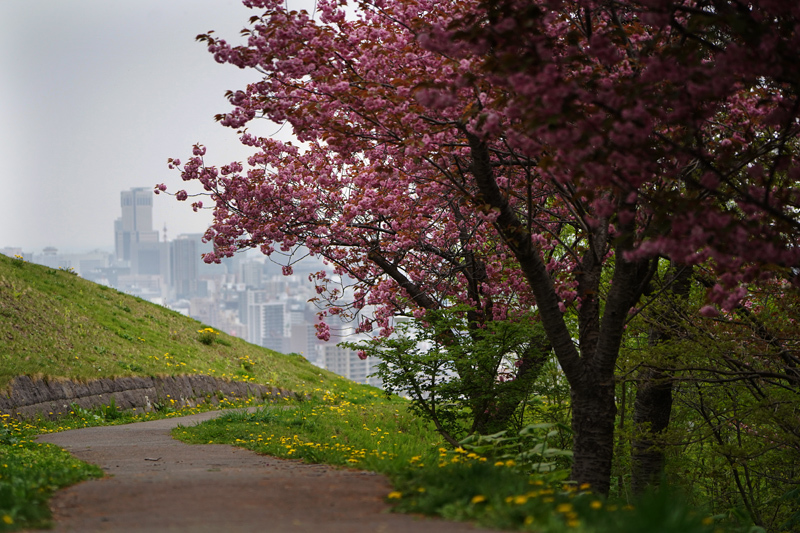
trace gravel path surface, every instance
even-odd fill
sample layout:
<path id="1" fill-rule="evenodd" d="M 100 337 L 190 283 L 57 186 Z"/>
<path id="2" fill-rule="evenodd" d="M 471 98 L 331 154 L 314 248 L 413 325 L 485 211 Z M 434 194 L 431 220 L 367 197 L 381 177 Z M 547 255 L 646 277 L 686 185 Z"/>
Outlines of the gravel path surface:
<path id="1" fill-rule="evenodd" d="M 220 412 L 209 412 L 184 417 L 125 425 L 79 429 L 40 436 L 39 441 L 58 444 L 80 459 L 101 466 L 108 476 L 102 479 L 87 481 L 57 492 L 51 502 L 56 532 L 233 532 L 394 533 L 456 533 L 482 531 L 470 525 L 389 513 L 383 498 L 392 489 L 386 478 L 373 473 L 340 469 L 274 458 L 226 445 L 188 445 L 170 438 L 170 430 L 180 424 L 188 426 L 216 416 Z"/>

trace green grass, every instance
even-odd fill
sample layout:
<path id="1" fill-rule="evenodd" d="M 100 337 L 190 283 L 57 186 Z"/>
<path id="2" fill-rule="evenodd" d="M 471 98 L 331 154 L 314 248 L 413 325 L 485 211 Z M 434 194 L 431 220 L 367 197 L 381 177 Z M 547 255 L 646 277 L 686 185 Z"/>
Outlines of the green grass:
<path id="1" fill-rule="evenodd" d="M 203 331 L 207 326 L 178 313 L 104 286 L 84 280 L 66 271 L 56 270 L 0 255 L 0 392 L 15 376 L 26 375 L 34 377 L 67 378 L 82 381 L 101 377 L 203 374 L 234 380 L 268 384 L 299 392 L 311 391 L 322 380 L 344 384 L 346 379 L 312 365 L 301 356 L 280 354 L 219 332 Z"/>
<path id="2" fill-rule="evenodd" d="M 69 453 L 54 445 L 40 444 L 33 441 L 38 431 L 35 426 L 15 420 L 7 415 L 0 414 L 0 499 L 0 531 L 12 531 L 21 527 L 36 528 L 48 526 L 50 517 L 48 502 L 53 490 L 90 478 L 103 476 L 102 471 L 99 467 L 76 460 Z"/>
<path id="3" fill-rule="evenodd" d="M 398 464 L 402 469 L 422 450 L 436 450 L 441 444 L 441 438 L 422 421 L 407 412 L 407 402 L 397 397 L 386 398 L 383 392 L 373 388 L 350 383 L 344 387 L 329 383 L 315 392 L 311 400 L 287 403 L 293 408 L 283 409 L 278 406 L 268 406 L 255 413 L 232 412 L 202 425 L 202 429 L 178 428 L 172 432 L 174 436 L 189 443 L 230 442 L 269 455 L 290 458 L 301 458 L 307 461 L 345 466 L 349 465 L 385 473 Z"/>

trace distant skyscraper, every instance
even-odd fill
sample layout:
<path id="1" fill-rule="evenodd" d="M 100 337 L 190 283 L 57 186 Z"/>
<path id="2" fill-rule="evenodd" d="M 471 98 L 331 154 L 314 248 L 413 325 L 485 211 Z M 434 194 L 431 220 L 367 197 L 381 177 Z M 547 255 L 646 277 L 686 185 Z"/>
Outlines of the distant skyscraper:
<path id="1" fill-rule="evenodd" d="M 151 243 L 159 243 L 158 232 L 153 230 L 152 208 L 153 204 L 153 191 L 148 188 L 135 188 L 121 193 L 121 200 L 122 216 L 115 221 L 115 244 L 116 260 L 121 261 L 130 261 L 141 265 L 141 269 L 149 274 L 157 270 L 158 260 L 152 253 L 158 248 Z M 143 250 L 147 249 L 139 262 L 134 251 L 140 243 Z"/>
<path id="2" fill-rule="evenodd" d="M 263 262 L 251 260 L 240 263 L 239 268 L 241 281 L 249 288 L 254 289 L 258 289 L 262 287 L 264 275 L 264 266 Z"/>
<path id="3" fill-rule="evenodd" d="M 170 264 L 171 284 L 175 291 L 174 297 L 178 299 L 193 297 L 197 291 L 198 271 L 198 259 L 199 255 L 195 240 L 180 235 L 179 238 L 170 243 Z"/>
<path id="4" fill-rule="evenodd" d="M 284 316 L 286 308 L 285 302 L 269 301 L 266 291 L 258 290 L 247 290 L 247 312 L 248 342 L 259 345 L 281 352 L 285 351 L 286 333 L 285 329 L 286 323 Z"/>
<path id="5" fill-rule="evenodd" d="M 325 368 L 337 374 L 341 375 L 358 383 L 366 384 L 378 387 L 382 387 L 381 379 L 375 376 L 369 377 L 376 369 L 378 362 L 375 358 L 369 357 L 363 360 L 359 358 L 357 352 L 341 346 L 333 344 L 323 346 Z"/>

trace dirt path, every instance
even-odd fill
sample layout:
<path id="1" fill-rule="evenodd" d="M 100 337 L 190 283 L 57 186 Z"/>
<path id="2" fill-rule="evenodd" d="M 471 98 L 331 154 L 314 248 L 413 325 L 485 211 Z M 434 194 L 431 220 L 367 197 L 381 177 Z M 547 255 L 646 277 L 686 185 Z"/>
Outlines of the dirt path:
<path id="1" fill-rule="evenodd" d="M 57 492 L 51 503 L 57 532 L 212 532 L 415 533 L 456 533 L 481 531 L 469 525 L 389 513 L 383 497 L 392 489 L 385 477 L 373 473 L 345 470 L 278 459 L 226 445 L 187 445 L 171 438 L 168 432 L 179 424 L 192 425 L 220 413 L 201 413 L 186 417 L 124 425 L 81 429 L 40 436 L 39 440 L 63 446 L 79 459 L 101 466 L 108 476 L 103 479 L 88 481 Z"/>

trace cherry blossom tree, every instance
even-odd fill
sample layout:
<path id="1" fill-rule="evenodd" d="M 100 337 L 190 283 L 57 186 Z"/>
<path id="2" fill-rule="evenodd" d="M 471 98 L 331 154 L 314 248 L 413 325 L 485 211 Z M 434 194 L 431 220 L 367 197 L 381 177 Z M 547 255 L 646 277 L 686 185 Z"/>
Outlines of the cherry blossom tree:
<path id="1" fill-rule="evenodd" d="M 763 0 L 745 8 L 736 2 L 610 1 L 360 0 L 356 16 L 347 16 L 344 1 L 318 0 L 316 14 L 287 10 L 282 0 L 246 0 L 244 4 L 260 11 L 244 32 L 248 43 L 235 47 L 209 33 L 200 37 L 217 60 L 257 71 L 261 79 L 227 95 L 234 109 L 218 118 L 223 125 L 239 130 L 242 142 L 255 151 L 245 165 L 206 166 L 201 145 L 185 165 L 172 159 L 185 180 L 198 180 L 214 202 L 215 220 L 205 237 L 216 244 L 210 262 L 244 248 L 288 251 L 301 244 L 356 280 L 354 309 L 345 309 L 336 290 L 325 292 L 325 273 L 317 276 L 329 315 L 355 311 L 367 304 L 379 306 L 373 320 L 360 318 L 362 331 L 376 325 L 391 334 L 391 316 L 460 303 L 473 307 L 475 321 L 501 319 L 535 308 L 572 392 L 574 443 L 573 479 L 607 493 L 613 455 L 615 366 L 628 315 L 641 299 L 661 255 L 687 265 L 710 261 L 721 275 L 709 301 L 730 310 L 745 293 L 740 284 L 765 275 L 765 263 L 781 269 L 798 263 L 797 179 L 798 73 L 792 66 L 798 47 L 798 6 L 777 0 Z M 261 116 L 291 126 L 300 146 L 256 136 L 249 130 Z M 577 315 L 578 333 L 574 335 L 564 317 L 568 308 Z"/>
<path id="2" fill-rule="evenodd" d="M 543 309 L 542 287 L 547 285 L 527 272 L 545 325 L 573 390 L 576 458 L 583 454 L 580 432 L 583 391 L 598 389 L 596 380 L 581 380 L 580 373 L 614 361 L 618 344 L 614 330 L 623 325 L 618 317 L 625 306 L 636 300 L 640 286 L 635 271 L 645 258 L 662 255 L 688 266 L 711 260 L 720 276 L 709 292 L 710 300 L 732 310 L 746 293 L 745 284 L 764 274 L 763 267 L 786 269 L 798 263 L 798 164 L 798 75 L 792 59 L 798 48 L 798 5 L 781 2 L 753 2 L 746 7 L 737 2 L 513 2 L 482 2 L 483 10 L 465 15 L 459 22 L 426 34 L 427 47 L 451 54 L 464 53 L 485 57 L 484 70 L 494 74 L 493 82 L 508 89 L 499 106 L 488 106 L 473 124 L 481 142 L 480 126 L 496 124 L 495 115 L 520 119 L 522 135 L 508 138 L 520 152 L 536 160 L 542 176 L 566 185 L 589 204 L 588 212 L 617 232 L 614 272 L 596 348 L 580 339 L 580 362 L 568 369 L 572 355 L 561 323 Z M 484 167 L 485 179 L 475 176 L 490 204 L 501 212 L 498 222 L 508 241 L 521 243 L 514 251 L 523 268 L 540 263 L 529 250 L 528 239 L 493 184 L 492 169 Z M 581 469 L 578 459 L 572 475 L 582 480 Z M 704 314 L 717 312 L 707 305 Z"/>

